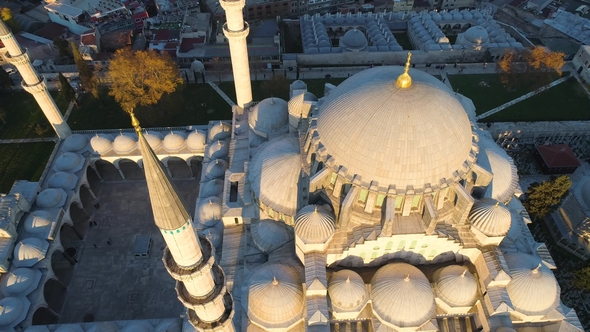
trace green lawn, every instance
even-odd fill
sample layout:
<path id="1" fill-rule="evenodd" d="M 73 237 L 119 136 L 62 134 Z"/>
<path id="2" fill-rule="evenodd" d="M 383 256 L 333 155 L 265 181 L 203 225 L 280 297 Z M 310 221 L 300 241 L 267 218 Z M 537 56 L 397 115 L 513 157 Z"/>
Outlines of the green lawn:
<path id="1" fill-rule="evenodd" d="M 30 138 L 49 137 L 54 137 L 55 133 L 38 105 L 32 95 L 24 91 L 14 92 L 3 91 L 0 95 L 0 107 L 6 114 L 3 120 L 0 118 L 0 139 Z M 67 102 L 58 97 L 57 92 L 51 92 L 52 95 L 62 113 L 65 114 L 68 104 Z M 43 134 L 34 128 L 38 123 L 44 130 Z"/>
<path id="2" fill-rule="evenodd" d="M 48 160 L 55 145 L 52 141 L 47 143 L 33 143 L 11 144 L 0 144 L 0 154 L 3 158 L 0 158 L 0 193 L 8 193 L 15 180 L 21 180 L 38 181 L 45 168 Z"/>
<path id="3" fill-rule="evenodd" d="M 156 106 L 138 107 L 136 113 L 143 127 L 164 127 L 206 124 L 211 120 L 231 119 L 231 106 L 224 101 L 208 84 L 189 84 L 170 95 L 165 95 Z M 87 93 L 80 98 L 80 109 L 74 108 L 67 122 L 73 130 L 83 130 L 131 128 L 129 116 L 121 110 L 120 106 L 103 90 L 98 100 Z"/>

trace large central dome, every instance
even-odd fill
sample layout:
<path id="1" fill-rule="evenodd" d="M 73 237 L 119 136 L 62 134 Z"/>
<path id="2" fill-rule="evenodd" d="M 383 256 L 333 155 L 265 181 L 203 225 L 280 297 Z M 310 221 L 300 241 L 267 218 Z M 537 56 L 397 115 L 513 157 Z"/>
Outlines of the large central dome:
<path id="1" fill-rule="evenodd" d="M 417 70 L 409 70 L 413 82 L 407 89 L 396 86 L 396 80 L 404 71 L 403 66 L 375 67 L 352 76 L 329 93 L 320 108 L 317 124 L 317 130 L 322 147 L 318 151 L 319 159 L 324 159 L 327 165 L 337 171 L 342 165 L 348 177 L 360 175 L 363 182 L 377 181 L 382 189 L 394 184 L 399 189 L 404 189 L 408 186 L 418 189 L 429 183 L 436 186 L 446 179 L 453 179 L 465 172 L 474 160 L 476 146 L 472 141 L 474 136 L 467 114 L 450 89 L 433 76 Z"/>

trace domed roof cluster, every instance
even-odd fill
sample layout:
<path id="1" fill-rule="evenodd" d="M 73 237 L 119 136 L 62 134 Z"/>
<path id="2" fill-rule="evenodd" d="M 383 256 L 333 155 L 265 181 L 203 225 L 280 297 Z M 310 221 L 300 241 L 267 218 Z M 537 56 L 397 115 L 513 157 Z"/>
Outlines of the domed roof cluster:
<path id="1" fill-rule="evenodd" d="M 369 299 L 369 294 L 362 278 L 356 272 L 349 270 L 341 270 L 332 274 L 328 284 L 328 294 L 333 308 L 340 311 L 356 311 L 362 309 Z"/>
<path id="2" fill-rule="evenodd" d="M 265 264 L 257 269 L 250 277 L 248 297 L 248 316 L 250 320 L 260 326 L 267 328 L 286 328 L 298 322 L 302 317 L 304 306 L 304 297 L 302 285 L 300 278 L 296 271 L 292 267 L 281 264 Z"/>
<path id="3" fill-rule="evenodd" d="M 329 239 L 335 232 L 335 216 L 333 212 L 325 208 L 319 208 L 315 205 L 309 205 L 302 208 L 296 215 L 294 224 L 296 235 L 304 242 L 310 244 L 316 244 L 323 243 Z"/>
<path id="4" fill-rule="evenodd" d="M 286 133 L 286 126 L 288 123 L 288 107 L 287 102 L 279 98 L 271 97 L 263 100 L 255 106 L 254 106 L 249 114 L 248 120 L 251 130 L 258 135 L 267 138 L 269 134 L 285 131 Z"/>
<path id="5" fill-rule="evenodd" d="M 40 239 L 38 238 L 30 237 L 22 240 L 15 246 L 14 251 L 14 255 L 13 262 L 14 266 L 19 267 L 31 267 L 40 261 L 45 258 L 47 251 L 49 247 L 49 243 L 45 240 Z"/>
<path id="6" fill-rule="evenodd" d="M 266 253 L 272 252 L 293 239 L 292 233 L 287 228 L 284 224 L 273 220 L 267 219 L 251 223 L 251 234 L 254 244 L 262 251 Z"/>
<path id="7" fill-rule="evenodd" d="M 477 281 L 473 275 L 464 266 L 452 265 L 441 269 L 436 272 L 435 280 L 436 280 L 435 286 L 436 293 L 438 297 L 452 307 L 463 307 L 472 305 L 477 301 L 478 289 Z"/>
<path id="8" fill-rule="evenodd" d="M 487 236 L 493 237 L 504 236 L 508 233 L 512 222 L 512 217 L 511 213 L 505 205 L 491 198 L 483 198 L 474 203 L 468 217 L 472 227 L 478 230 Z"/>
<path id="9" fill-rule="evenodd" d="M 382 267 L 376 272 L 371 281 L 371 296 L 373 307 L 373 312 L 382 322 L 400 327 L 409 327 L 418 326 L 422 324 L 433 317 L 435 313 L 435 307 L 434 295 L 429 282 L 425 275 L 418 268 L 406 263 L 391 263 Z"/>
<path id="10" fill-rule="evenodd" d="M 163 135 L 155 131 L 147 130 L 142 134 L 152 149 L 156 152 L 160 151 L 171 154 L 181 152 L 187 150 L 193 153 L 199 153 L 204 152 L 207 138 L 204 131 L 195 130 L 187 135 L 183 132 L 179 131 L 171 131 L 167 134 Z M 93 153 L 100 155 L 105 155 L 112 151 L 117 154 L 122 155 L 126 155 L 134 152 L 138 147 L 136 134 L 132 133 L 121 133 L 113 139 L 111 135 L 105 134 L 97 134 L 90 139 L 90 146 Z M 227 136 L 223 130 L 226 126 L 221 125 L 219 136 Z"/>
<path id="11" fill-rule="evenodd" d="M 437 187 L 443 182 L 458 181 L 460 176 L 467 173 L 475 158 L 477 147 L 469 118 L 452 91 L 436 78 L 420 71 L 409 71 L 413 84 L 408 88 L 397 87 L 396 80 L 404 71 L 403 67 L 391 66 L 368 69 L 351 77 L 330 92 L 321 105 L 316 128 L 320 145 L 316 158 L 322 161 L 335 172 L 346 170 L 345 177 L 352 178 L 358 175 L 366 185 L 373 181 L 385 190 L 391 185 L 403 190 L 410 186 L 415 190 L 428 186 Z"/>

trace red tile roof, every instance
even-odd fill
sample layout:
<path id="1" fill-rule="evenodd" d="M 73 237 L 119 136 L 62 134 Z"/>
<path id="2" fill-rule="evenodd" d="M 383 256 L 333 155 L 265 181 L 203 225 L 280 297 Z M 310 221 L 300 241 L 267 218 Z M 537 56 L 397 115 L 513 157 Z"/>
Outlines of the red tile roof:
<path id="1" fill-rule="evenodd" d="M 181 43 L 180 46 L 180 51 L 181 53 L 185 53 L 193 49 L 195 44 L 204 44 L 205 40 L 205 39 L 204 35 L 203 37 L 193 38 L 183 38 Z"/>
<path id="2" fill-rule="evenodd" d="M 97 40 L 95 32 L 92 30 L 81 35 L 80 45 L 95 45 L 97 44 Z"/>
<path id="3" fill-rule="evenodd" d="M 545 163 L 549 168 L 570 167 L 577 167 L 581 165 L 580 161 L 570 147 L 566 144 L 555 144 L 553 145 L 537 145 L 537 149 L 539 153 L 543 159 Z"/>

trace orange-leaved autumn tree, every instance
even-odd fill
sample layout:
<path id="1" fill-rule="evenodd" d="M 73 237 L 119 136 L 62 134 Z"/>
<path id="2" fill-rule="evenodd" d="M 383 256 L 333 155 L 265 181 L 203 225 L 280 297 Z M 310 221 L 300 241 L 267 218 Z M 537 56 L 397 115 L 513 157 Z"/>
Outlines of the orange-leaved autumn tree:
<path id="1" fill-rule="evenodd" d="M 108 75 L 112 83 L 111 84 L 109 93 L 120 105 L 124 111 L 130 113 L 134 111 L 137 106 L 146 106 L 156 104 L 161 99 L 163 95 L 172 93 L 183 83 L 178 67 L 167 54 L 160 54 L 152 50 L 142 51 L 135 51 L 125 48 L 117 51 L 110 62 Z"/>
<path id="2" fill-rule="evenodd" d="M 537 88 L 547 84 L 563 73 L 561 68 L 565 65 L 564 52 L 554 52 L 543 46 L 538 45 L 533 48 L 519 51 L 511 50 L 506 50 L 502 57 L 498 62 L 497 68 L 501 75 L 501 79 L 504 84 L 508 86 L 513 86 L 517 84 L 526 84 L 531 86 L 531 88 Z M 516 75 L 518 74 L 527 74 L 525 75 Z"/>

